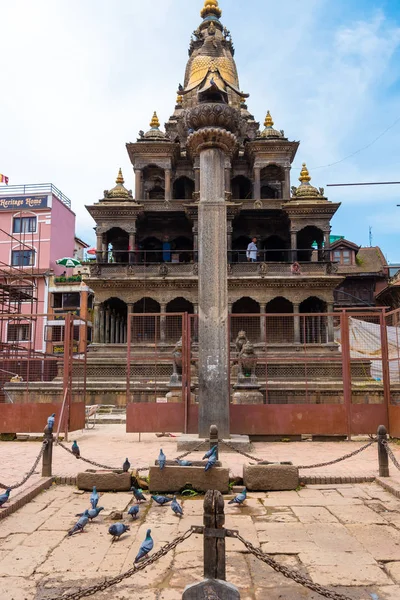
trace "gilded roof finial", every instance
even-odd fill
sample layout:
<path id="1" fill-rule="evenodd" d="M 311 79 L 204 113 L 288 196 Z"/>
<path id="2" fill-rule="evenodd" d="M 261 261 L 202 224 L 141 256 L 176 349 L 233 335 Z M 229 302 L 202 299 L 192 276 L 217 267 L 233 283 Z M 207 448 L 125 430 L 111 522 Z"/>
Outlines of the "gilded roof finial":
<path id="1" fill-rule="evenodd" d="M 154 113 L 150 123 L 150 127 L 153 129 L 157 129 L 160 127 L 160 123 L 156 112 L 155 110 Z"/>
<path id="2" fill-rule="evenodd" d="M 218 18 L 220 18 L 222 14 L 222 12 L 218 5 L 218 0 L 205 0 L 203 9 L 202 9 L 200 14 L 203 19 L 210 15 L 214 15 Z"/>
<path id="3" fill-rule="evenodd" d="M 117 184 L 124 184 L 124 179 L 123 177 L 121 168 L 120 167 L 116 181 Z"/>
<path id="4" fill-rule="evenodd" d="M 182 104 L 183 100 L 183 98 L 180 94 L 179 96 L 178 94 L 176 102 L 178 104 Z"/>
<path id="5" fill-rule="evenodd" d="M 306 163 L 303 163 L 302 168 L 300 175 L 299 180 L 302 184 L 308 183 L 311 181 L 311 177 L 307 168 Z"/>
<path id="6" fill-rule="evenodd" d="M 274 124 L 274 123 L 271 116 L 270 112 L 268 109 L 267 114 L 265 119 L 264 126 L 267 128 L 272 128 Z"/>

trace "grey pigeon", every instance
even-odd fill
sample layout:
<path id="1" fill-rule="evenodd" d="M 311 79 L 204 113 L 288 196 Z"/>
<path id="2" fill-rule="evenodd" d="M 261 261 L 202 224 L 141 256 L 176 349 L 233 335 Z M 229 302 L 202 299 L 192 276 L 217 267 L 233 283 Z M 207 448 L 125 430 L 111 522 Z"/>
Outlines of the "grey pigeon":
<path id="1" fill-rule="evenodd" d="M 77 459 L 81 458 L 80 457 L 80 450 L 78 445 L 76 441 L 74 441 L 71 448 L 72 452 Z"/>
<path id="2" fill-rule="evenodd" d="M 79 531 L 79 532 L 83 532 L 84 528 L 87 524 L 89 519 L 88 514 L 87 516 L 88 511 L 85 511 L 85 512 L 80 518 L 74 526 L 68 533 L 68 536 L 72 536 L 75 533 Z"/>
<path id="3" fill-rule="evenodd" d="M 134 496 L 138 503 L 142 501 L 146 502 L 146 499 L 142 492 L 142 490 L 138 489 L 134 488 L 136 487 L 131 487 L 131 491 L 132 491 Z"/>
<path id="4" fill-rule="evenodd" d="M 87 510 L 83 513 L 75 515 L 78 516 L 87 516 L 89 519 L 91 521 L 97 517 L 104 508 L 105 507 L 99 507 L 90 509 Z"/>
<path id="5" fill-rule="evenodd" d="M 113 543 L 116 539 L 120 540 L 119 539 L 125 532 L 130 530 L 130 527 L 122 523 L 114 523 L 116 524 L 112 524 L 109 528 L 109 534 L 113 536 Z"/>
<path id="6" fill-rule="evenodd" d="M 166 457 L 161 448 L 158 459 L 158 462 L 160 470 L 161 470 L 165 467 L 166 461 Z"/>
<path id="7" fill-rule="evenodd" d="M 130 507 L 128 511 L 128 514 L 132 516 L 132 519 L 136 519 L 139 512 L 139 506 L 138 504 Z"/>
<path id="8" fill-rule="evenodd" d="M 139 549 L 139 551 L 135 559 L 135 563 L 139 562 L 142 558 L 143 558 L 153 549 L 154 543 L 154 542 L 151 536 L 151 529 L 147 529 L 146 537 L 144 541 L 141 545 Z"/>
<path id="9" fill-rule="evenodd" d="M 7 488 L 5 492 L 6 493 L 1 494 L 0 497 L 0 508 L 9 500 L 9 496 L 11 492 L 11 488 Z"/>
<path id="10" fill-rule="evenodd" d="M 48 417 L 47 421 L 47 425 L 49 432 L 52 432 L 54 427 L 55 422 L 55 418 L 56 414 L 54 413 Z"/>
<path id="11" fill-rule="evenodd" d="M 192 462 L 185 460 L 176 459 L 176 461 L 178 464 L 178 465 L 183 467 L 192 466 Z"/>
<path id="12" fill-rule="evenodd" d="M 158 505 L 162 506 L 169 503 L 173 501 L 173 498 L 169 498 L 164 496 L 156 495 L 151 496 L 151 497 Z"/>
<path id="13" fill-rule="evenodd" d="M 128 472 L 131 466 L 130 462 L 129 461 L 127 457 L 123 465 L 123 470 L 124 472 Z"/>
<path id="14" fill-rule="evenodd" d="M 214 454 L 216 454 L 217 450 L 217 446 L 215 445 L 204 455 L 202 460 L 204 460 L 209 458 Z"/>
<path id="15" fill-rule="evenodd" d="M 236 504 L 241 505 L 246 499 L 247 490 L 245 487 L 242 492 L 235 497 L 234 499 L 230 500 L 228 504 Z"/>
<path id="16" fill-rule="evenodd" d="M 217 458 L 215 454 L 212 454 L 209 458 L 207 463 L 205 467 L 205 471 L 207 471 L 214 467 L 217 461 Z"/>
<path id="17" fill-rule="evenodd" d="M 93 489 L 92 493 L 90 497 L 90 502 L 93 509 L 95 509 L 97 506 L 99 500 L 99 496 L 97 492 L 96 486 L 94 486 Z"/>
<path id="18" fill-rule="evenodd" d="M 179 92 L 183 92 L 184 91 L 184 87 L 180 84 L 179 83 L 178 88 Z"/>
<path id="19" fill-rule="evenodd" d="M 174 496 L 171 506 L 172 509 L 175 514 L 181 517 L 182 515 L 183 517 L 183 510 L 181 506 L 176 499 L 176 496 Z"/>

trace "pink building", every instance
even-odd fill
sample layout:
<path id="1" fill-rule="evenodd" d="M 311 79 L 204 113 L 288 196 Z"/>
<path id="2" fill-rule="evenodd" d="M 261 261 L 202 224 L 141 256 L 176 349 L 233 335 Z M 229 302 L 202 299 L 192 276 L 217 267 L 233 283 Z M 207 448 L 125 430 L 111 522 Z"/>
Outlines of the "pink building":
<path id="1" fill-rule="evenodd" d="M 62 275 L 66 268 L 56 264 L 57 259 L 74 256 L 75 216 L 71 209 L 71 201 L 52 184 L 29 185 L 0 187 L 0 340 L 3 351 L 17 347 L 38 352 L 46 351 L 46 318 L 39 316 L 48 314 L 49 282 L 50 275 Z M 37 315 L 36 319 L 25 319 L 10 315 L 33 315 Z"/>

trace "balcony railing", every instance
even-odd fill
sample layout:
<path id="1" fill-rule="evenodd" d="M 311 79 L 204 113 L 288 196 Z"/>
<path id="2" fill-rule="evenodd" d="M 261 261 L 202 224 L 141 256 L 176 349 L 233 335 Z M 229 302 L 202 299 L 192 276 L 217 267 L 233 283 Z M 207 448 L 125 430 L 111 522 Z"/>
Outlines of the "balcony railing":
<path id="1" fill-rule="evenodd" d="M 0 197 L 18 196 L 39 195 L 53 195 L 69 208 L 71 208 L 71 200 L 62 193 L 57 187 L 50 183 L 46 183 L 42 184 L 33 184 L 11 185 L 0 188 Z"/>

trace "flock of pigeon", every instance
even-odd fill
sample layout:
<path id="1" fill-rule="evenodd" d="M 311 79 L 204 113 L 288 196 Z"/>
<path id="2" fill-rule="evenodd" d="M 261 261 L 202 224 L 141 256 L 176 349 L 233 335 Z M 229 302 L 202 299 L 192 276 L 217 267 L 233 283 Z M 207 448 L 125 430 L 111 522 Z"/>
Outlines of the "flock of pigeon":
<path id="1" fill-rule="evenodd" d="M 90 499 L 91 508 L 86 510 L 82 513 L 76 515 L 79 519 L 68 533 L 69 537 L 79 532 L 83 532 L 85 527 L 89 521 L 96 519 L 104 508 L 98 506 L 99 498 L 99 494 L 94 486 Z M 183 511 L 182 507 L 177 500 L 176 496 L 170 497 L 159 495 L 152 495 L 151 499 L 160 506 L 170 505 L 173 512 L 179 517 L 183 517 Z M 147 500 L 141 489 L 132 487 L 131 490 L 137 503 L 129 508 L 128 513 L 135 521 L 138 516 L 141 502 L 146 502 Z M 142 543 L 135 559 L 135 563 L 143 559 L 153 548 L 154 542 L 151 536 L 151 530 L 148 528 L 145 540 Z M 121 522 L 118 522 L 111 525 L 108 530 L 113 542 L 120 539 L 123 534 L 130 530 L 130 527 Z M 204 455 L 203 460 L 207 460 L 205 467 L 205 471 L 212 469 L 215 465 L 217 461 L 217 446 L 214 446 Z M 242 492 L 228 503 L 233 504 L 242 505 L 246 499 L 246 487 Z M 166 456 L 161 448 L 157 463 L 160 469 L 163 470 L 166 464 Z M 0 509 L 9 499 L 11 489 L 7 487 L 6 492 L 0 495 Z M 71 448 L 72 453 L 78 460 L 80 457 L 80 450 L 76 441 L 74 441 Z M 49 417 L 47 422 L 49 430 L 52 431 L 55 420 L 55 413 Z M 191 462 L 185 460 L 175 459 L 179 466 L 192 466 Z M 123 465 L 123 471 L 128 473 L 131 466 L 127 457 Z"/>

